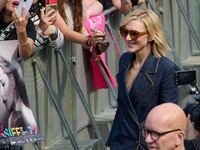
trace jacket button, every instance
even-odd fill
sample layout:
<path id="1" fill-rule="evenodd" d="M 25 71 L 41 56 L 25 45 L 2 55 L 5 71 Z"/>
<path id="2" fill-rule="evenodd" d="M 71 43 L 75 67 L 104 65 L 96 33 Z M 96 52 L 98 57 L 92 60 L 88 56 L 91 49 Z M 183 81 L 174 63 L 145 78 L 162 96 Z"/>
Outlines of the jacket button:
<path id="1" fill-rule="evenodd" d="M 118 135 L 117 134 L 113 135 L 117 138 L 118 138 Z"/>

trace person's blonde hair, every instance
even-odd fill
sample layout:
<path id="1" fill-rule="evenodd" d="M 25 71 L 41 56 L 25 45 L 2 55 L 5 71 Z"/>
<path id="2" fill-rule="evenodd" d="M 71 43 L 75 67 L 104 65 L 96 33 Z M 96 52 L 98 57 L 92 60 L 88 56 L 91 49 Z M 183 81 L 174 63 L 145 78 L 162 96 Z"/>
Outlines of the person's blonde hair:
<path id="1" fill-rule="evenodd" d="M 171 49 L 168 45 L 166 40 L 162 26 L 160 21 L 156 14 L 151 10 L 149 9 L 138 9 L 128 14 L 123 21 L 122 20 L 121 26 L 126 26 L 130 21 L 135 20 L 139 20 L 143 22 L 149 34 L 151 35 L 152 39 L 151 45 L 151 49 L 153 53 L 154 57 L 158 57 L 165 56 L 165 50 L 167 49 L 171 50 Z M 125 39 L 123 38 L 124 39 L 123 41 L 125 44 Z"/>

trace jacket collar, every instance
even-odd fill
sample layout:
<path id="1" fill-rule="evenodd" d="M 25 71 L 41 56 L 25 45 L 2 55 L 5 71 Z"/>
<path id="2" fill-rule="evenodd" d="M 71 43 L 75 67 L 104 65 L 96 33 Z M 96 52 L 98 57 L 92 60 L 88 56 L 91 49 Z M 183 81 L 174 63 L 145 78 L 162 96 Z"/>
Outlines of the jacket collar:
<path id="1" fill-rule="evenodd" d="M 146 72 L 151 72 L 149 73 L 157 72 L 158 58 L 156 58 L 153 56 L 153 52 L 149 52 L 151 53 L 149 54 L 141 69 L 141 71 Z M 124 67 L 125 70 L 129 69 L 131 65 L 132 61 L 135 57 L 135 53 L 126 52 L 128 53 L 126 55 L 128 56 L 124 59 L 123 59 L 121 63 L 122 67 Z M 121 72 L 123 69 L 121 70 L 119 71 Z"/>

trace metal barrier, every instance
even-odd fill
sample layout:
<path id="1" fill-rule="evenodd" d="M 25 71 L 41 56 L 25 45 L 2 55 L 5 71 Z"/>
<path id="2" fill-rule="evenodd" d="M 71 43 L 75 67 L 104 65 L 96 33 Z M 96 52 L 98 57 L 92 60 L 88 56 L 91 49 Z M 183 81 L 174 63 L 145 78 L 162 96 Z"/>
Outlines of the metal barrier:
<path id="1" fill-rule="evenodd" d="M 200 50 L 200 42 L 194 29 L 189 19 L 183 6 L 180 0 L 177 0 L 177 2 L 180 8 L 186 22 L 193 36 L 199 50 Z"/>
<path id="2" fill-rule="evenodd" d="M 57 99 L 56 98 L 52 89 L 43 70 L 39 62 L 39 58 L 38 58 L 34 60 L 34 63 L 37 64 L 38 67 L 42 77 L 51 95 L 52 96 L 54 105 L 57 110 L 59 115 L 60 115 L 60 117 L 63 122 L 63 125 L 64 123 L 66 129 L 69 136 L 69 138 L 71 142 L 74 149 L 79 150 L 78 144 L 77 143 L 71 131 L 67 121 L 65 118 L 65 117 L 62 111 Z"/>
<path id="3" fill-rule="evenodd" d="M 58 52 L 60 55 L 65 65 L 71 80 L 72 80 L 74 86 L 77 91 L 77 95 L 78 94 L 89 117 L 89 119 L 91 123 L 93 126 L 94 130 L 96 133 L 98 140 L 94 140 L 94 141 L 89 143 L 90 146 L 86 145 L 81 142 L 76 140 L 71 130 L 67 120 L 66 120 L 65 116 L 62 111 L 62 109 L 58 101 L 59 101 L 54 93 L 53 89 L 51 86 L 47 76 L 45 73 L 46 71 L 42 67 L 42 65 L 38 62 L 40 61 L 39 57 L 35 57 L 37 58 L 33 60 L 33 62 L 37 67 L 45 85 L 46 85 L 47 89 L 49 92 L 52 98 L 52 101 L 64 125 L 68 135 L 63 139 L 69 138 L 72 146 L 73 146 L 73 149 L 80 149 L 80 144 L 82 150 L 83 148 L 83 144 L 85 147 L 84 149 L 88 149 L 88 148 L 92 147 L 98 143 L 101 143 L 101 148 L 104 149 L 105 149 L 105 144 L 102 137 L 101 138 L 101 133 L 100 133 L 93 116 L 80 87 L 79 86 L 78 82 L 77 82 L 74 74 L 73 73 L 73 72 L 68 64 L 68 62 L 62 51 L 63 50 L 58 50 Z M 46 49 L 47 48 L 42 46 L 35 49 L 34 50 L 32 58 L 33 56 L 33 58 L 39 54 L 42 50 Z M 107 78 L 105 73 L 104 71 L 105 78 L 111 90 L 111 93 L 113 93 L 113 96 L 115 100 L 117 99 L 117 95 L 115 91 L 111 86 L 108 79 L 107 81 Z M 108 28 L 112 34 L 112 29 L 108 27 Z M 22 61 L 22 67 L 23 65 L 23 60 L 21 59 L 18 60 L 21 61 Z M 89 125 L 88 123 L 84 128 Z M 79 129 L 76 131 L 81 130 L 83 129 Z M 102 67 L 100 63 L 100 68 Z M 44 146 L 46 147 L 47 146 L 48 148 L 48 145 Z M 50 146 L 49 148 L 46 149 L 50 149 Z M 114 35 L 113 33 L 113 35 L 112 38 Z"/>
<path id="4" fill-rule="evenodd" d="M 66 47 L 61 51 L 56 51 L 61 55 L 61 60 L 56 60 L 60 61 L 64 64 L 62 69 L 66 68 L 66 73 L 64 70 L 62 73 L 67 76 L 65 80 L 60 80 L 56 82 L 71 82 L 62 87 L 62 88 L 70 87 L 69 91 L 74 92 L 76 89 L 77 93 L 75 94 L 73 93 L 69 95 L 62 93 L 66 92 L 63 90 L 61 95 L 57 89 L 50 86 L 55 84 L 50 77 L 53 76 L 52 72 L 57 73 L 53 70 L 48 70 L 47 64 L 55 65 L 54 54 L 55 51 L 46 47 L 40 47 L 35 50 L 33 56 L 27 60 L 21 63 L 22 69 L 25 75 L 25 82 L 28 88 L 28 92 L 29 100 L 31 103 L 31 108 L 33 108 L 34 116 L 36 116 L 36 120 L 41 131 L 41 132 L 48 141 L 41 143 L 37 147 L 44 149 L 53 143 L 54 139 L 65 139 L 63 140 L 69 139 L 73 149 L 80 149 L 79 144 L 82 144 L 83 147 L 89 148 L 101 142 L 101 148 L 105 150 L 104 139 L 106 140 L 105 133 L 107 133 L 109 129 L 102 129 L 97 126 L 93 114 L 94 108 L 90 106 L 92 102 L 97 100 L 98 102 L 99 97 L 103 97 L 99 105 L 94 102 L 97 107 L 97 115 L 102 111 L 100 110 L 105 110 L 112 105 L 110 101 L 115 102 L 116 105 L 117 93 L 114 88 L 110 85 L 106 75 L 101 65 L 98 61 L 100 67 L 111 92 L 108 92 L 108 90 L 99 90 L 89 89 L 89 92 L 85 91 L 84 87 L 92 88 L 89 86 L 84 85 L 86 84 L 90 84 L 90 80 L 86 81 L 88 83 L 81 83 L 80 76 L 83 75 L 76 74 L 76 69 L 79 71 L 78 65 L 72 64 L 72 57 L 87 57 L 81 46 L 77 46 L 74 50 L 72 46 Z M 89 116 L 89 120 L 92 124 L 96 134 L 98 140 L 93 141 L 93 143 L 89 143 L 91 146 L 86 146 L 79 142 L 77 137 L 80 136 L 87 136 L 87 137 L 91 134 L 89 133 L 80 132 L 87 129 L 85 128 L 90 126 L 90 122 L 86 121 L 87 120 L 87 116 Z M 116 52 L 111 51 L 105 52 L 109 55 L 108 57 L 115 60 L 116 62 L 111 64 L 117 66 L 107 66 L 110 68 L 118 68 L 118 58 L 123 53 L 122 49 L 118 43 L 117 44 L 111 45 L 111 49 L 116 49 Z M 176 43 L 173 45 L 168 34 L 169 34 L 162 23 L 169 45 L 172 49 L 172 52 L 176 62 L 178 63 L 180 70 L 184 70 L 183 69 L 182 63 L 176 48 Z M 115 25 L 109 17 L 106 21 L 106 26 L 107 32 L 112 40 L 117 41 L 116 34 L 119 24 Z M 75 111 L 83 110 L 77 103 L 67 106 L 68 103 L 62 101 L 67 101 L 71 104 L 79 98 L 86 111 L 86 115 L 82 118 L 73 114 L 73 112 L 67 110 L 68 107 L 77 107 Z M 48 116 L 48 109 L 53 109 L 50 111 L 54 112 L 53 107 L 51 107 L 51 102 L 49 105 L 48 94 L 49 92 L 54 106 L 62 121 L 62 124 L 54 115 L 52 122 L 48 122 L 52 116 Z M 48 125 L 53 125 L 61 127 L 61 130 L 58 134 L 59 136 L 55 138 L 51 139 L 55 134 L 57 132 L 46 129 Z M 30 68 L 32 61 L 39 69 L 35 70 L 33 67 L 33 71 L 32 76 L 26 75 L 28 70 L 32 68 Z M 112 15 L 112 13 L 116 13 L 117 11 L 115 7 L 110 8 L 110 9 L 103 12 L 106 16 Z M 152 0 L 149 0 L 145 3 L 149 2 L 153 11 L 159 16 L 155 6 Z M 40 110 L 38 105 L 48 105 L 48 106 L 41 107 L 45 110 L 42 113 L 44 117 L 37 113 L 38 108 Z M 81 63 L 87 60 L 78 60 L 78 64 L 80 64 L 82 68 L 87 66 L 87 63 Z M 63 124 L 67 132 L 68 137 L 62 129 Z M 109 103 L 103 104 L 105 98 L 108 98 Z M 42 77 L 42 81 L 41 83 L 40 78 L 37 73 L 38 70 Z M 193 27 L 188 23 L 190 29 L 192 32 Z M 43 64 L 40 65 L 38 57 L 39 57 Z M 33 89 L 32 86 L 34 86 L 35 93 L 31 93 Z M 84 123 L 76 123 L 82 119 Z M 118 57 L 113 55 L 113 53 L 117 53 Z M 69 114 L 71 120 L 67 121 Z M 197 34 L 193 33 L 196 37 L 198 40 Z M 141 7 L 148 7 L 145 4 Z M 58 84 L 58 89 L 62 86 Z M 31 149 L 30 146 L 27 146 L 29 150 Z M 112 93 L 112 99 L 109 94 Z M 110 59 L 107 58 L 108 64 Z M 59 63 L 56 67 L 60 67 Z M 89 70 L 88 67 L 84 70 Z M 80 97 L 77 97 L 73 95 L 77 95 Z M 188 56 L 184 54 L 186 58 Z M 59 78 L 59 75 L 55 77 Z M 45 85 L 43 88 L 43 82 Z M 49 130 L 52 133 L 48 133 Z M 165 19 L 164 17 L 160 19 Z M 84 74 L 85 72 L 81 70 Z M 90 101 L 87 99 L 92 99 Z M 45 104 L 40 104 L 43 102 Z M 66 117 L 66 112 L 68 113 Z M 80 134 L 77 136 L 78 132 Z M 83 86 L 84 88 L 80 88 Z M 58 128 L 54 129 L 57 130 Z"/>

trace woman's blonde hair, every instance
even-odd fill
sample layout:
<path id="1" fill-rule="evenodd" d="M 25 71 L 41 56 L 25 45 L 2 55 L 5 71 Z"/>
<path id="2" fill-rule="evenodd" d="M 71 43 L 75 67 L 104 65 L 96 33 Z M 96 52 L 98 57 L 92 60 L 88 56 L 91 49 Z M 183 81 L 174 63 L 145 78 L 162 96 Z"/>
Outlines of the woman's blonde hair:
<path id="1" fill-rule="evenodd" d="M 135 20 L 139 20 L 143 22 L 148 32 L 151 36 L 153 40 L 152 39 L 151 45 L 151 49 L 153 53 L 154 56 L 157 57 L 165 56 L 165 50 L 167 49 L 171 50 L 171 49 L 168 45 L 166 40 L 162 26 L 160 21 L 156 14 L 151 10 L 149 9 L 138 9 L 128 14 L 123 21 L 122 20 L 121 26 L 126 26 L 130 21 Z M 123 41 L 125 44 L 125 40 L 123 37 Z"/>

